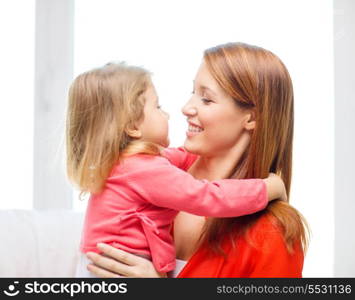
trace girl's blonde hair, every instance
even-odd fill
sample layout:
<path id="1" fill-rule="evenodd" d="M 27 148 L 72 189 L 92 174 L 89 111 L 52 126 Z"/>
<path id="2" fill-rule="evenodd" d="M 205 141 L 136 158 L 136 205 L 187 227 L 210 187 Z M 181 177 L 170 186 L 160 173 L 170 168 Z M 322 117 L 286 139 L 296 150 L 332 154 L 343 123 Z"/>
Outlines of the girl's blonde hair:
<path id="1" fill-rule="evenodd" d="M 142 121 L 144 117 L 144 106 L 145 102 L 144 93 L 151 84 L 150 73 L 141 67 L 129 66 L 124 63 L 109 63 L 104 66 L 81 74 L 74 80 L 70 88 L 66 125 L 67 173 L 70 180 L 84 193 L 101 193 L 106 180 L 115 164 L 119 163 L 122 156 L 142 153 L 155 155 L 159 153 L 159 148 L 156 144 L 139 141 L 129 136 L 127 132 L 132 129 L 137 123 Z"/>
<path id="2" fill-rule="evenodd" d="M 252 109 L 255 115 L 256 127 L 253 131 L 249 147 L 237 168 L 237 178 L 266 178 L 270 172 L 278 174 L 284 181 L 289 200 L 291 183 L 293 128 L 294 124 L 293 89 L 291 78 L 285 66 L 279 58 L 269 51 L 262 48 L 241 43 L 230 43 L 207 49 L 204 53 L 204 59 L 208 68 L 212 75 L 227 94 L 231 96 L 239 107 Z M 236 218 L 210 219 L 206 228 L 205 239 L 212 248 L 219 252 L 221 241 L 226 232 L 235 235 L 247 235 L 248 230 L 252 227 L 261 216 L 266 215 L 272 216 L 282 230 L 283 235 L 288 251 L 292 252 L 296 243 L 301 242 L 305 251 L 308 241 L 308 227 L 306 221 L 300 213 L 286 202 L 282 201 L 271 201 L 265 210 L 254 214 Z"/>

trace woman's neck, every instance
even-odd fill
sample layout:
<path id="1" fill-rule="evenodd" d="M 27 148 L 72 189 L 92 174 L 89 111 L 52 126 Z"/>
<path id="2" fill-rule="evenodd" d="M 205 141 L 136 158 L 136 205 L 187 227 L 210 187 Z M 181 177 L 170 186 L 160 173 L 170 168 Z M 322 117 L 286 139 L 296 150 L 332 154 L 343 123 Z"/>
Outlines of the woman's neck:
<path id="1" fill-rule="evenodd" d="M 243 159 L 242 157 L 247 153 L 250 142 L 251 137 L 249 132 L 246 131 L 241 134 L 237 143 L 226 151 L 220 152 L 215 151 L 212 155 L 201 155 L 195 162 L 191 167 L 188 172 L 192 175 L 197 179 L 216 180 L 233 177 L 238 168 L 242 167 L 238 165 Z"/>
<path id="2" fill-rule="evenodd" d="M 209 157 L 200 156 L 191 167 L 188 172 L 197 179 L 206 179 L 210 181 L 222 179 L 231 177 L 234 172 L 239 159 L 239 157 L 236 157 L 229 154 L 222 155 Z"/>

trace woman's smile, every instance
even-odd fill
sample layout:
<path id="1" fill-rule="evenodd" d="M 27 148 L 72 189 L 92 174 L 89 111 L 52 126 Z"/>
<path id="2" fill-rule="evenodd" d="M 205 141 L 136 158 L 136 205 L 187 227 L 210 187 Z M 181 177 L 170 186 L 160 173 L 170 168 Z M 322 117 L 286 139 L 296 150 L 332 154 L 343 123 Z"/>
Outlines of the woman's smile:
<path id="1" fill-rule="evenodd" d="M 202 127 L 195 124 L 189 121 L 188 122 L 188 129 L 186 133 L 187 137 L 192 137 L 198 134 L 204 130 Z"/>

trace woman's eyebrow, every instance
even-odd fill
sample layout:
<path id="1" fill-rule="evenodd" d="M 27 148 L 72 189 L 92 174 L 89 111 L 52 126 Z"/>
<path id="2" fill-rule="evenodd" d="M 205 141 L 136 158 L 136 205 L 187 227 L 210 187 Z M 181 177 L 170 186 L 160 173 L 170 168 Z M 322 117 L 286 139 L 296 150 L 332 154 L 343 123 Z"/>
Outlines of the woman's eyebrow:
<path id="1" fill-rule="evenodd" d="M 199 86 L 202 90 L 206 90 L 208 91 L 215 96 L 218 94 L 210 88 L 204 85 L 199 85 Z M 196 82 L 197 81 L 193 80 L 193 86 L 195 87 Z"/>
<path id="2" fill-rule="evenodd" d="M 218 94 L 215 92 L 210 88 L 206 86 L 201 85 L 201 89 L 205 90 L 211 93 L 213 95 L 211 96 L 215 96 Z"/>
<path id="3" fill-rule="evenodd" d="M 205 90 L 211 93 L 213 97 L 214 96 L 217 96 L 217 93 L 210 88 L 204 85 L 199 85 L 199 88 L 203 90 Z M 197 81 L 193 80 L 193 86 L 195 87 L 196 82 Z"/>

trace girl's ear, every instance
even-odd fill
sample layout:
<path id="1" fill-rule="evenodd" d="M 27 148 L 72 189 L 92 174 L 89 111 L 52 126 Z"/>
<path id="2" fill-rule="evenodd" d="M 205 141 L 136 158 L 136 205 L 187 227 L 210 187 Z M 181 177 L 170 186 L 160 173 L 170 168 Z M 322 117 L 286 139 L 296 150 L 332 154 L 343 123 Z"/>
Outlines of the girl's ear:
<path id="1" fill-rule="evenodd" d="M 133 138 L 138 139 L 142 137 L 142 134 L 140 130 L 138 129 L 127 129 L 124 131 L 128 134 L 127 135 Z"/>
<path id="2" fill-rule="evenodd" d="M 126 134 L 130 137 L 136 139 L 138 139 L 142 137 L 142 133 L 138 125 L 136 124 L 128 124 L 128 125 L 125 130 Z"/>
<path id="3" fill-rule="evenodd" d="M 247 130 L 254 130 L 256 125 L 255 117 L 254 112 L 251 111 L 247 113 L 245 119 L 244 128 Z"/>

